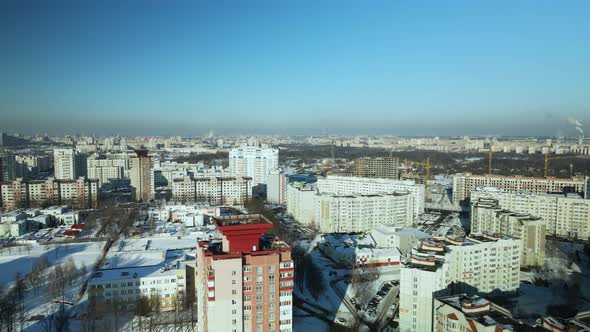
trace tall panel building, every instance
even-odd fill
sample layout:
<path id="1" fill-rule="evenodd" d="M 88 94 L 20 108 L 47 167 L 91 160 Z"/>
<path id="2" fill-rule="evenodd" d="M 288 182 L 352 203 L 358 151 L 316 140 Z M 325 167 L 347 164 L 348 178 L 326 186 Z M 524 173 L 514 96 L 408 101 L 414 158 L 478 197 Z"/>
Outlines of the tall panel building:
<path id="1" fill-rule="evenodd" d="M 130 175 L 133 197 L 135 201 L 148 202 L 153 197 L 154 193 L 152 165 L 152 160 L 147 150 L 135 150 L 136 156 L 132 156 L 130 159 Z"/>
<path id="2" fill-rule="evenodd" d="M 59 180 L 70 180 L 75 179 L 76 175 L 76 165 L 75 154 L 74 149 L 54 149 L 54 168 L 55 178 Z"/>
<path id="3" fill-rule="evenodd" d="M 0 157 L 0 183 L 12 181 L 16 179 L 17 175 L 17 164 L 15 155 L 6 154 L 2 154 Z"/>
<path id="4" fill-rule="evenodd" d="M 252 178 L 252 186 L 255 186 L 259 184 L 266 184 L 268 179 L 268 175 L 270 171 L 278 168 L 279 152 L 278 150 L 264 145 L 262 146 L 244 146 L 232 149 L 229 154 L 229 170 L 232 175 L 238 177 L 243 176 Z"/>
<path id="5" fill-rule="evenodd" d="M 271 170 L 268 176 L 267 187 L 267 201 L 271 203 L 280 204 L 284 204 L 286 201 L 286 197 L 287 177 L 284 173 L 277 169 Z"/>
<path id="6" fill-rule="evenodd" d="M 262 236 L 273 226 L 271 222 L 261 215 L 239 215 L 213 218 L 214 223 L 222 236 L 221 240 L 200 241 L 197 248 L 196 285 L 199 330 L 205 332 L 227 331 L 268 332 L 273 331 L 288 332 L 292 331 L 292 298 L 294 270 L 290 249 L 283 241 Z"/>
<path id="7" fill-rule="evenodd" d="M 353 175 L 361 177 L 385 178 L 394 179 L 399 179 L 399 159 L 396 157 L 363 157 L 354 160 L 354 170 Z"/>

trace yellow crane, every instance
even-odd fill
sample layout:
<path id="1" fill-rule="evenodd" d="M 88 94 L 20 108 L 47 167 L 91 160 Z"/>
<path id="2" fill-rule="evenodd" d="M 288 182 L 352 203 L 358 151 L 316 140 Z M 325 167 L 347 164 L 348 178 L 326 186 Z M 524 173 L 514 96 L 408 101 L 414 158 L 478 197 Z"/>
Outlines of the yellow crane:
<path id="1" fill-rule="evenodd" d="M 408 164 L 411 163 L 424 166 L 425 170 L 424 182 L 425 188 L 425 197 L 427 201 L 429 198 L 429 185 L 428 181 L 430 178 L 430 172 L 431 164 L 429 158 L 427 158 L 425 162 L 408 161 L 406 158 L 404 161 L 404 173 L 406 177 L 408 174 Z"/>
<path id="2" fill-rule="evenodd" d="M 585 157 L 581 155 L 577 155 L 571 156 L 573 155 L 565 156 L 557 156 L 549 157 L 549 153 L 547 151 L 544 156 L 544 177 L 548 177 L 548 170 L 549 162 L 550 160 L 569 159 L 578 158 L 582 158 Z"/>

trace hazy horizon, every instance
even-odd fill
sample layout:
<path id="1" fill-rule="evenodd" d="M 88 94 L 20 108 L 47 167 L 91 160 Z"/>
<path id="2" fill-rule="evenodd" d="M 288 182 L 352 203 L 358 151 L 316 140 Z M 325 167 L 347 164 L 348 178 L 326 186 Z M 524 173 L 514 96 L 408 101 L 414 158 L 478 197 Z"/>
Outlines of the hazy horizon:
<path id="1" fill-rule="evenodd" d="M 590 64 L 590 22 L 587 18 L 590 3 L 586 1 L 551 2 L 539 1 L 476 3 L 468 1 L 417 3 L 384 1 L 362 3 L 347 1 L 312 3 L 264 1 L 240 2 L 143 2 L 137 6 L 131 2 L 109 1 L 96 4 L 73 1 L 36 2 L 25 0 L 0 3 L 0 41 L 7 52 L 1 57 L 0 96 L 0 131 L 29 134 L 146 135 L 201 135 L 211 131 L 227 134 L 278 134 L 301 135 L 338 134 L 395 134 L 405 136 L 451 136 L 468 135 L 513 136 L 579 136 L 574 119 L 583 124 L 590 122 Z"/>

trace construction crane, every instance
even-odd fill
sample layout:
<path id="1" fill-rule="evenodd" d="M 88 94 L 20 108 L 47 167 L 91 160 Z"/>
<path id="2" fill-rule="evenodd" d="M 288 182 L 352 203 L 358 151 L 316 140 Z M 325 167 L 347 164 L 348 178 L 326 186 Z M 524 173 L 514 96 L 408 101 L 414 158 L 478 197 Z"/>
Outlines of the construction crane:
<path id="1" fill-rule="evenodd" d="M 571 156 L 573 155 L 565 156 L 557 156 L 549 157 L 549 153 L 547 151 L 544 156 L 544 177 L 548 177 L 548 165 L 550 160 L 569 159 L 576 158 L 580 158 L 585 157 L 581 155 L 577 155 Z"/>
<path id="2" fill-rule="evenodd" d="M 429 185 L 428 181 L 430 177 L 430 172 L 431 164 L 429 158 L 427 158 L 425 162 L 421 162 L 411 161 L 411 163 L 420 165 L 424 166 L 425 170 L 424 182 L 425 188 L 425 197 L 427 201 L 429 198 Z M 406 158 L 404 161 L 404 173 L 406 177 L 408 174 L 408 164 L 410 163 Z"/>

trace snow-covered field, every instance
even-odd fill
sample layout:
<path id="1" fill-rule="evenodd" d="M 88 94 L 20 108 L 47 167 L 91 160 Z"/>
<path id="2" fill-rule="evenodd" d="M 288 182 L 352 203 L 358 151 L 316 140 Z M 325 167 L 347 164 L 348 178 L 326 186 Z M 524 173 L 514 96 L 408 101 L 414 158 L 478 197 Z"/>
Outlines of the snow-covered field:
<path id="1" fill-rule="evenodd" d="M 35 243 L 30 244 L 30 250 L 26 247 L 18 247 L 4 248 L 0 250 L 0 283 L 6 287 L 10 286 L 15 281 L 16 272 L 25 275 L 30 272 L 34 263 L 44 254 L 47 256 L 50 266 L 62 263 L 71 256 L 78 268 L 85 264 L 89 269 L 95 263 L 98 258 L 105 243 L 103 242 L 86 242 L 84 243 L 74 243 L 55 245 L 42 245 Z"/>
<path id="2" fill-rule="evenodd" d="M 75 303 L 85 302 L 80 297 L 80 289 L 92 272 L 92 268 L 101 255 L 105 242 L 87 242 L 83 243 L 77 243 L 42 245 L 35 243 L 30 244 L 30 247 L 16 248 L 5 248 L 0 251 L 0 281 L 4 287 L 12 287 L 17 272 L 24 276 L 31 272 L 32 266 L 45 254 L 49 266 L 43 272 L 46 281 L 38 287 L 25 290 L 24 299 L 24 320 L 23 327 L 25 331 L 45 331 L 45 321 L 29 321 L 29 317 L 40 315 L 47 316 L 61 308 L 60 304 L 55 303 L 56 300 L 62 300 L 62 297 L 54 298 L 50 294 L 47 277 L 54 266 L 64 263 L 71 259 L 81 274 L 73 280 L 71 284 L 67 285 L 63 300 Z M 77 310 L 71 308 L 67 308 L 71 313 Z"/>

